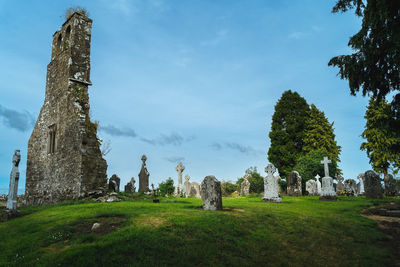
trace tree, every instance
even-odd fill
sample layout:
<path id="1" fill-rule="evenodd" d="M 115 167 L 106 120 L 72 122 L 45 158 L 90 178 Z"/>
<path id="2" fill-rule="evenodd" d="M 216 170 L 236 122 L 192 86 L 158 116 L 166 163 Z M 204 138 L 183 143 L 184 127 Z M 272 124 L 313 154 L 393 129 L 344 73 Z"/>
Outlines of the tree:
<path id="1" fill-rule="evenodd" d="M 221 184 L 221 186 L 222 196 L 226 197 L 231 195 L 233 192 L 238 191 L 238 187 L 237 184 L 234 184 L 229 181 L 223 181 Z"/>
<path id="2" fill-rule="evenodd" d="M 174 182 L 172 178 L 170 176 L 167 180 L 160 183 L 159 186 L 160 195 L 163 196 L 167 195 L 171 195 L 173 194 L 175 189 L 174 184 Z"/>
<path id="3" fill-rule="evenodd" d="M 337 171 L 341 175 L 341 171 L 337 165 L 339 161 L 340 163 L 339 155 L 341 151 L 341 147 L 336 144 L 335 138 L 334 129 L 333 127 L 334 123 L 329 123 L 328 119 L 325 116 L 324 112 L 320 111 L 313 103 L 308 113 L 308 118 L 306 122 L 304 143 L 303 148 L 304 155 L 316 150 L 320 150 L 324 152 L 324 156 L 326 156 L 331 160 L 335 168 L 335 172 L 330 175 L 335 175 Z"/>
<path id="4" fill-rule="evenodd" d="M 299 173 L 302 178 L 302 188 L 305 193 L 305 183 L 309 180 L 314 178 L 317 174 L 323 177 L 324 175 L 324 167 L 321 163 L 323 157 L 328 156 L 327 151 L 322 149 L 317 149 L 311 151 L 304 155 L 300 156 L 294 169 L 299 172 Z M 330 176 L 334 177 L 337 172 L 337 166 L 334 164 L 329 164 L 329 170 Z"/>
<path id="5" fill-rule="evenodd" d="M 271 130 L 269 136 L 271 140 L 271 144 L 268 153 L 268 160 L 277 167 L 281 176 L 286 177 L 294 167 L 297 159 L 301 154 L 303 149 L 303 143 L 305 132 L 305 123 L 307 119 L 309 107 L 305 99 L 301 97 L 298 93 L 288 90 L 283 93 L 275 106 L 275 111 L 272 118 Z"/>
<path id="6" fill-rule="evenodd" d="M 333 13 L 340 12 L 345 12 L 351 9 L 355 8 L 355 14 L 362 18 L 362 25 L 360 31 L 351 37 L 348 45 L 356 52 L 350 55 L 343 55 L 332 58 L 327 65 L 332 66 L 338 66 L 341 79 L 348 79 L 351 94 L 354 95 L 362 88 L 362 94 L 372 93 L 375 99 L 379 101 L 385 97 L 390 92 L 398 92 L 394 96 L 392 102 L 392 108 L 395 112 L 397 123 L 392 131 L 399 131 L 400 111 L 400 69 L 400 0 L 338 0 L 332 11 Z"/>
<path id="7" fill-rule="evenodd" d="M 394 123 L 393 116 L 394 118 L 394 113 L 391 109 L 389 104 L 383 99 L 377 100 L 371 97 L 367 109 L 365 116 L 366 122 L 365 129 L 361 136 L 368 141 L 362 143 L 360 149 L 365 150 L 370 160 L 370 162 L 374 170 L 387 176 L 389 167 L 392 165 L 396 168 L 400 168 L 400 132 L 392 131 L 393 126 L 390 125 Z"/>

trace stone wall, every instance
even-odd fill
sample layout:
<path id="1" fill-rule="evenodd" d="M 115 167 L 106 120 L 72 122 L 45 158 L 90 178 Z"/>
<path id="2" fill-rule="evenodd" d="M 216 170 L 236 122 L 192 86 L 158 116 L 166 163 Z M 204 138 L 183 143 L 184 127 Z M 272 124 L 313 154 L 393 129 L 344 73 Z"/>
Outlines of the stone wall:
<path id="1" fill-rule="evenodd" d="M 106 174 L 107 166 L 106 162 L 102 157 L 97 136 L 97 125 L 91 122 L 89 116 L 89 103 L 88 86 L 91 85 L 90 78 L 90 51 L 91 29 L 92 20 L 82 14 L 74 13 L 53 36 L 52 58 L 47 68 L 46 91 L 44 103 L 28 143 L 28 152 L 25 195 L 28 204 L 52 203 L 64 200 L 77 199 L 87 196 L 91 191 L 106 189 L 107 178 Z"/>

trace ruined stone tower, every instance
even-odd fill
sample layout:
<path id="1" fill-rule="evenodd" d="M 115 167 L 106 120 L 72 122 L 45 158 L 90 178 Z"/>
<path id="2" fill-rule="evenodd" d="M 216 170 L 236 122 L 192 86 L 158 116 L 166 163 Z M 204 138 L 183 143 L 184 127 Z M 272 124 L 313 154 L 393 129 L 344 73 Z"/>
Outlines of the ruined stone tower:
<path id="1" fill-rule="evenodd" d="M 107 164 L 102 157 L 97 136 L 97 125 L 91 122 L 89 116 L 89 105 L 88 86 L 91 85 L 90 78 L 90 48 L 92 20 L 83 13 L 78 11 L 69 16 L 59 31 L 55 32 L 53 36 L 51 61 L 48 65 L 47 71 L 45 99 L 28 144 L 25 198 L 28 204 L 53 203 L 64 200 L 78 199 L 96 192 L 98 193 L 106 188 L 107 178 L 106 174 Z"/>

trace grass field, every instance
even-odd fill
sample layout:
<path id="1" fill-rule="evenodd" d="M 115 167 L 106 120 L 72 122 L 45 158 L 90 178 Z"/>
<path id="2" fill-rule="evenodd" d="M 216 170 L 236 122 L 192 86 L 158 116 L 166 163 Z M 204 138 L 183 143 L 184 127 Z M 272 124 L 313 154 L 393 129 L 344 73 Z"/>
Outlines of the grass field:
<path id="1" fill-rule="evenodd" d="M 201 209 L 201 199 L 161 198 L 161 203 L 155 204 L 149 199 L 138 198 L 114 203 L 65 203 L 51 206 L 27 207 L 20 210 L 27 215 L 0 224 L 0 266 L 7 266 L 136 266 L 161 266 L 165 265 L 186 266 L 316 266 L 389 266 L 392 262 L 391 252 L 381 244 L 386 237 L 378 231 L 376 222 L 360 216 L 360 211 L 380 202 L 363 198 L 341 197 L 339 202 L 320 202 L 317 197 L 283 197 L 283 203 L 262 203 L 259 196 L 245 198 L 223 198 L 224 211 L 205 211 Z M 95 231 L 90 230 L 94 222 L 98 222 L 102 225 Z"/>

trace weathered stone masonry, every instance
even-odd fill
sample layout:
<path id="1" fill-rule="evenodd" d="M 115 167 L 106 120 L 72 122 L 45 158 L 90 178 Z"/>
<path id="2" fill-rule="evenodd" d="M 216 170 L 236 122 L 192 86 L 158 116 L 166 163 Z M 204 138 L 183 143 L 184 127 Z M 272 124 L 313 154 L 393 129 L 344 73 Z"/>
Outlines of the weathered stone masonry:
<path id="1" fill-rule="evenodd" d="M 91 85 L 90 78 L 90 48 L 92 20 L 83 14 L 76 12 L 69 17 L 59 30 L 53 36 L 51 61 L 47 68 L 46 89 L 45 100 L 40 112 L 39 116 L 28 143 L 27 167 L 26 176 L 26 189 L 25 193 L 27 204 L 53 203 L 63 200 L 79 199 L 97 191 L 102 191 L 106 189 L 107 177 L 106 173 L 107 163 L 102 157 L 97 136 L 97 125 L 91 122 L 89 116 L 89 105 L 88 86 Z"/>

